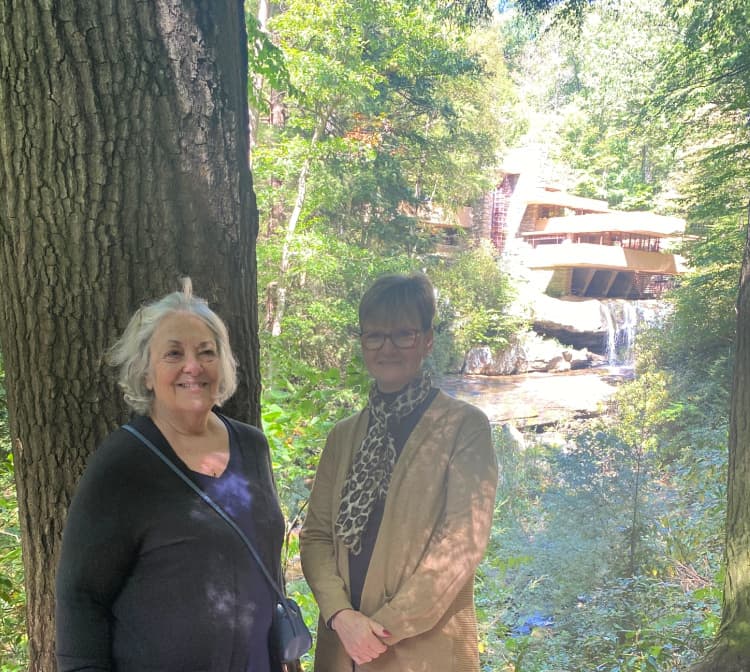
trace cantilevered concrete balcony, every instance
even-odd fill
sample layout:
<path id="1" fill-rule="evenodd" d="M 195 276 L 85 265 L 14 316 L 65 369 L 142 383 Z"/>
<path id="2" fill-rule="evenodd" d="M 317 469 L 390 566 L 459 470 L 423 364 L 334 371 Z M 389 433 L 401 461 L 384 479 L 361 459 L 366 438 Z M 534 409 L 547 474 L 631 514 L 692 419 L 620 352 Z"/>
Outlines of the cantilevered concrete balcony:
<path id="1" fill-rule="evenodd" d="M 577 268 L 595 268 L 620 271 L 624 270 L 673 275 L 683 273 L 685 268 L 681 258 L 673 254 L 633 249 L 612 245 L 603 245 L 588 243 L 574 243 L 566 241 L 559 244 L 538 246 L 527 250 L 524 255 L 528 267 L 534 269 Z"/>
<path id="2" fill-rule="evenodd" d="M 523 254 L 525 264 L 531 269 L 539 271 L 548 271 L 548 285 L 558 295 L 605 298 L 629 298 L 636 299 L 658 294 L 673 278 L 686 270 L 681 256 L 668 253 L 629 249 L 624 247 L 583 243 L 572 243 L 567 241 L 560 244 L 540 245 L 534 248 L 528 247 Z"/>

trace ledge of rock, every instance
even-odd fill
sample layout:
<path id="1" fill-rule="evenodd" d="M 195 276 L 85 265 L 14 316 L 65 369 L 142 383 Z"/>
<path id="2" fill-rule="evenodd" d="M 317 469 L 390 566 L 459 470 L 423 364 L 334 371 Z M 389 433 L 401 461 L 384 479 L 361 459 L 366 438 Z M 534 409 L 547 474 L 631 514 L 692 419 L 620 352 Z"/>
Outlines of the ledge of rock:
<path id="1" fill-rule="evenodd" d="M 518 337 L 511 345 L 502 351 L 494 352 L 486 346 L 471 349 L 466 355 L 461 373 L 472 375 L 510 375 L 533 372 L 560 372 L 587 368 L 604 362 L 603 357 L 585 349 L 580 350 L 563 346 L 551 340 L 545 339 L 533 332 L 528 332 Z"/>

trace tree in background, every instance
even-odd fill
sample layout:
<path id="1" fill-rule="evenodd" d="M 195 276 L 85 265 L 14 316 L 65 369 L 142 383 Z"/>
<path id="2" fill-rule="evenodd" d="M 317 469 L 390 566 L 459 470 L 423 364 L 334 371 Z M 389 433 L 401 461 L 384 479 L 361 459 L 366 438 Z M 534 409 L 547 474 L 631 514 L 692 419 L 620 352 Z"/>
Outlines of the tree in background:
<path id="1" fill-rule="evenodd" d="M 735 346 L 730 408 L 724 596 L 721 625 L 715 646 L 693 670 L 697 672 L 739 672 L 750 668 L 750 587 L 747 580 L 750 555 L 750 489 L 747 476 L 750 460 L 750 438 L 747 421 L 750 357 L 747 339 L 750 305 L 748 297 L 749 247 L 745 238 L 735 332 L 731 332 L 733 317 L 731 298 L 735 293 L 721 288 L 733 286 L 742 239 L 747 235 L 748 190 L 746 177 L 750 168 L 750 133 L 747 122 L 747 102 L 750 91 L 750 46 L 743 37 L 750 29 L 750 18 L 745 1 L 730 0 L 719 5 L 705 1 L 688 4 L 669 3 L 680 26 L 680 39 L 662 68 L 662 85 L 655 100 L 658 109 L 673 112 L 680 129 L 680 139 L 686 148 L 684 181 L 681 189 L 691 213 L 689 231 L 701 235 L 703 244 L 691 253 L 704 269 L 713 268 L 714 274 L 698 276 L 690 289 L 700 289 L 700 295 L 717 299 L 700 320 L 716 316 L 710 332 L 726 336 L 718 342 Z M 704 335 L 696 341 L 704 356 L 704 367 L 731 354 L 730 348 L 707 349 Z M 697 317 L 713 302 L 708 299 L 682 303 L 683 317 L 692 314 Z M 717 380 L 725 380 L 728 367 L 721 367 Z M 700 332 L 693 325 L 691 333 Z"/>
<path id="2" fill-rule="evenodd" d="M 520 96 L 534 111 L 534 138 L 556 162 L 555 178 L 564 177 L 577 194 L 606 200 L 610 206 L 625 210 L 649 210 L 656 207 L 664 211 L 670 204 L 665 202 L 664 194 L 670 186 L 668 180 L 675 163 L 676 148 L 669 137 L 672 129 L 662 115 L 654 115 L 644 112 L 645 101 L 657 84 L 659 67 L 674 39 L 673 23 L 661 5 L 650 0 L 620 0 L 597 4 L 573 26 L 542 17 L 509 11 L 503 17 L 503 29 L 512 48 L 508 54 L 512 69 L 523 83 Z M 564 14 L 559 8 L 555 16 Z"/>
<path id="3" fill-rule="evenodd" d="M 580 15 L 574 28 L 546 17 L 509 12 L 503 28 L 514 48 L 510 54 L 512 66 L 526 84 L 519 95 L 537 111 L 537 134 L 546 139 L 550 155 L 572 170 L 565 177 L 575 193 L 602 198 L 619 209 L 654 209 L 665 214 L 688 216 L 688 235 L 682 251 L 692 272 L 681 278 L 681 289 L 670 297 L 676 310 L 669 320 L 670 337 L 659 344 L 664 364 L 680 372 L 674 383 L 694 397 L 715 397 L 706 416 L 716 414 L 717 402 L 725 404 L 721 416 L 726 417 L 726 396 L 716 395 L 728 387 L 731 374 L 731 350 L 735 327 L 733 302 L 742 254 L 747 164 L 747 128 L 740 107 L 748 84 L 740 35 L 745 26 L 740 2 L 724 5 L 720 11 L 708 2 L 693 3 L 691 12 L 679 9 L 679 3 L 660 3 L 647 0 L 620 0 L 592 4 L 588 13 Z M 519 2 L 520 6 L 538 5 L 555 16 L 567 15 L 571 2 Z"/>
<path id="4" fill-rule="evenodd" d="M 720 5 L 704 1 L 689 4 L 669 3 L 680 37 L 660 70 L 660 85 L 651 103 L 652 109 L 671 118 L 676 138 L 684 149 L 680 189 L 688 216 L 688 230 L 698 241 L 687 248 L 687 256 L 696 269 L 676 298 L 675 336 L 683 342 L 682 357 L 679 349 L 672 348 L 673 358 L 688 362 L 692 377 L 703 393 L 693 401 L 704 410 L 707 425 L 715 424 L 726 411 L 704 403 L 706 381 L 724 387 L 732 375 L 730 407 L 725 560 L 726 564 L 721 627 L 713 649 L 693 669 L 697 672 L 739 672 L 750 668 L 750 589 L 747 581 L 750 553 L 748 472 L 750 437 L 747 430 L 748 378 L 750 370 L 747 337 L 749 319 L 747 217 L 748 199 L 747 174 L 750 167 L 750 134 L 747 123 L 747 101 L 750 90 L 750 47 L 742 37 L 750 28 L 746 2 L 731 0 Z M 744 251 L 735 319 L 732 301 L 744 241 Z"/>
<path id="5" fill-rule="evenodd" d="M 207 298 L 227 322 L 240 364 L 241 384 L 228 412 L 256 425 L 259 420 L 259 383 L 254 250 L 257 216 L 248 162 L 247 45 L 242 3 L 236 0 L 188 1 L 54 3 L 7 1 L 0 12 L 0 186 L 0 329 L 25 564 L 30 667 L 31 672 L 54 670 L 53 590 L 57 551 L 67 506 L 90 451 L 125 416 L 121 396 L 103 367 L 102 354 L 139 303 L 177 289 L 179 276 L 192 275 L 196 293 Z"/>
<path id="6" fill-rule="evenodd" d="M 297 0 L 269 20 L 269 27 L 285 55 L 294 89 L 305 94 L 285 96 L 286 121 L 282 127 L 263 125 L 253 157 L 261 210 L 268 225 L 262 228 L 262 287 L 266 287 L 267 326 L 277 338 L 287 327 L 284 320 L 304 317 L 308 303 L 304 285 L 315 283 L 317 261 L 329 245 L 341 259 L 342 244 L 366 267 L 380 266 L 379 258 L 410 260 L 409 264 L 384 264 L 393 267 L 419 267 L 432 246 L 428 235 L 417 226 L 415 207 L 431 201 L 454 211 L 484 190 L 491 179 L 502 131 L 511 127 L 506 103 L 511 95 L 502 60 L 487 60 L 468 44 L 469 31 L 442 3 L 337 1 L 323 5 Z M 338 283 L 334 294 L 315 292 L 336 302 L 343 297 Z M 287 219 L 285 226 L 276 224 L 280 202 Z M 342 294 L 351 298 L 361 290 L 360 282 Z"/>
<path id="7" fill-rule="evenodd" d="M 461 252 L 455 258 L 435 266 L 432 272 L 432 278 L 438 293 L 437 304 L 435 358 L 439 360 L 440 368 L 455 371 L 461 370 L 466 353 L 473 347 L 488 346 L 495 352 L 508 348 L 513 336 L 521 331 L 525 324 L 523 319 L 511 310 L 517 292 L 509 276 L 500 269 L 495 259 L 495 251 L 489 240 L 479 245 Z"/>
<path id="8" fill-rule="evenodd" d="M 717 3 L 705 0 L 686 3 L 670 0 L 664 4 L 674 33 L 654 72 L 652 91 L 643 99 L 644 111 L 637 119 L 658 119 L 662 137 L 680 151 L 675 153 L 677 168 L 670 177 L 681 197 L 677 207 L 688 214 L 688 233 L 691 239 L 684 249 L 693 270 L 673 296 L 677 310 L 671 319 L 670 342 L 661 346 L 663 362 L 681 372 L 676 390 L 695 417 L 702 414 L 708 427 L 721 427 L 726 414 L 720 389 L 726 384 L 734 355 L 730 423 L 726 536 L 726 574 L 721 628 L 715 646 L 693 669 L 697 672 L 740 672 L 750 668 L 750 592 L 747 572 L 750 565 L 750 535 L 748 529 L 750 498 L 748 472 L 750 437 L 747 426 L 749 351 L 747 337 L 750 306 L 748 295 L 749 252 L 746 240 L 750 135 L 747 120 L 747 102 L 750 91 L 750 46 L 745 38 L 750 26 L 747 3 L 739 0 Z M 588 1 L 518 0 L 518 5 L 531 12 L 554 9 L 582 21 Z M 732 303 L 744 240 L 744 251 L 736 323 Z"/>
<path id="9" fill-rule="evenodd" d="M 750 236 L 745 247 L 737 306 L 737 327 L 731 402 L 727 496 L 726 541 L 726 573 L 721 626 L 714 646 L 700 662 L 691 668 L 692 672 L 746 672 L 750 667 L 750 531 L 748 511 L 750 503 L 750 426 L 747 421 L 750 404 L 750 277 Z"/>
<path id="10" fill-rule="evenodd" d="M 747 97 L 750 90 L 750 50 L 740 36 L 749 29 L 746 3 L 731 1 L 718 7 L 708 2 L 691 3 L 688 11 L 673 2 L 671 12 L 679 37 L 660 67 L 657 80 L 660 84 L 647 102 L 650 113 L 669 119 L 673 140 L 681 148 L 679 170 L 674 181 L 679 207 L 688 214 L 688 239 L 683 251 L 692 270 L 675 296 L 674 344 L 663 344 L 670 364 L 684 367 L 684 362 L 690 363 L 681 381 L 705 387 L 707 382 L 726 390 L 730 387 L 732 353 L 736 324 L 734 303 L 746 231 L 748 194 L 747 175 L 750 168 L 750 136 L 746 119 Z M 728 399 L 724 395 L 722 415 L 726 416 Z M 716 412 L 709 406 L 708 418 Z"/>

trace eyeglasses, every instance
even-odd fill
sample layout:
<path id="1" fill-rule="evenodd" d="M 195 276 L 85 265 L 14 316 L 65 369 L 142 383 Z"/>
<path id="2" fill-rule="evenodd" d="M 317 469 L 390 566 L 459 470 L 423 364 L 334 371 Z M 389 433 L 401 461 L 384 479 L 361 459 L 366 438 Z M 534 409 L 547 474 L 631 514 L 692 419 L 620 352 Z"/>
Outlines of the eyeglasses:
<path id="1" fill-rule="evenodd" d="M 360 335 L 360 338 L 363 349 L 369 351 L 375 351 L 380 349 L 384 346 L 386 339 L 389 339 L 396 348 L 403 349 L 413 348 L 416 344 L 417 338 L 422 331 L 415 329 L 403 329 L 389 333 L 377 331 L 365 332 Z"/>

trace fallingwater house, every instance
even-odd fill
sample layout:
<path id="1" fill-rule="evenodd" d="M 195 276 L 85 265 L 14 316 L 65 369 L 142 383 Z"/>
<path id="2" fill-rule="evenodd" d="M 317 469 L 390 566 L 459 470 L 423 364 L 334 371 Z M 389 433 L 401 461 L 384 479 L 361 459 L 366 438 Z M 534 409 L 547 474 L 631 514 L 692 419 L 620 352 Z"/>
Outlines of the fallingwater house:
<path id="1" fill-rule="evenodd" d="M 489 241 L 505 267 L 529 280 L 533 333 L 543 339 L 541 343 L 526 334 L 502 352 L 492 352 L 486 347 L 473 348 L 466 356 L 462 369 L 463 374 L 504 375 L 536 371 L 555 372 L 597 365 L 627 366 L 632 363 L 632 344 L 639 323 L 658 315 L 658 300 L 686 269 L 682 258 L 673 251 L 684 235 L 685 220 L 644 212 L 611 210 L 605 201 L 576 196 L 537 179 L 535 171 L 515 169 L 508 164 L 498 177 L 495 188 L 471 208 L 462 208 L 452 214 L 428 203 L 406 213 L 416 218 L 422 230 L 433 234 L 439 255 L 451 256 L 471 242 Z M 549 355 L 547 343 L 555 346 Z"/>
<path id="2" fill-rule="evenodd" d="M 572 195 L 552 186 L 541 186 L 523 172 L 503 172 L 495 189 L 486 195 L 479 208 L 459 210 L 452 222 L 448 222 L 442 211 L 421 208 L 417 215 L 423 226 L 440 235 L 439 253 L 447 253 L 461 243 L 460 230 L 477 238 L 490 240 L 500 255 L 517 258 L 522 265 L 531 270 L 532 279 L 545 294 L 561 298 L 588 298 L 637 300 L 659 298 L 685 269 L 682 259 L 670 251 L 685 231 L 685 221 L 676 217 L 662 216 L 649 212 L 631 212 L 611 210 L 606 202 Z"/>

